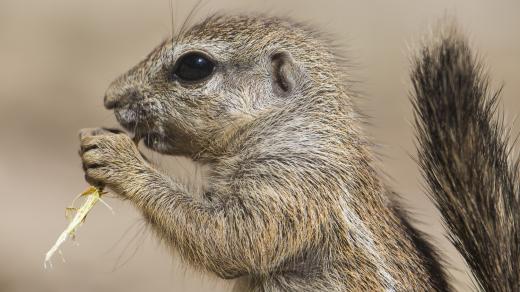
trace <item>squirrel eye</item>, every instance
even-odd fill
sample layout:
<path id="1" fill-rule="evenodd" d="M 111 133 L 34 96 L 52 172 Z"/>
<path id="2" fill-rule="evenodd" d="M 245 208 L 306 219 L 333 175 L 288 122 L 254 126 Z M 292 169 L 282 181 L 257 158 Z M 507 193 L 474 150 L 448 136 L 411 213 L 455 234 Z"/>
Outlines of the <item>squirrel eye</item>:
<path id="1" fill-rule="evenodd" d="M 197 52 L 191 52 L 193 53 L 188 53 L 180 57 L 176 63 L 174 73 L 178 78 L 184 81 L 198 81 L 204 79 L 212 74 L 214 69 L 215 65 L 209 58 L 202 54 Z"/>

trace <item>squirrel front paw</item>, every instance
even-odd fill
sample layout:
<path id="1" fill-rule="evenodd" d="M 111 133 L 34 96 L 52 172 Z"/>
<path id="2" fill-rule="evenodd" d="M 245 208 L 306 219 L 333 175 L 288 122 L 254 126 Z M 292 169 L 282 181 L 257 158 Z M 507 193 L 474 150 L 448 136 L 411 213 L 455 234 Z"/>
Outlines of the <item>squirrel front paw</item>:
<path id="1" fill-rule="evenodd" d="M 97 186 L 106 186 L 121 194 L 126 193 L 124 188 L 125 182 L 134 181 L 137 176 L 142 174 L 148 167 L 142 156 L 134 143 L 130 137 L 123 133 L 115 133 L 102 128 L 86 128 L 79 131 L 80 147 L 80 155 L 85 173 L 85 178 L 88 183 Z"/>

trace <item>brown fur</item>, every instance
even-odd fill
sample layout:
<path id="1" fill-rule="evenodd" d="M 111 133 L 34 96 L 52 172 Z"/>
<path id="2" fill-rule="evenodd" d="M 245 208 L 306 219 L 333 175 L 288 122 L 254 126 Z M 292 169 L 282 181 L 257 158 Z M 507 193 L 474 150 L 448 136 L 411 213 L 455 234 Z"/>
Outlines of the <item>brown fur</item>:
<path id="1" fill-rule="evenodd" d="M 392 200 L 391 193 L 374 170 L 370 145 L 360 129 L 361 116 L 355 111 L 345 83 L 340 59 L 319 35 L 302 25 L 281 19 L 258 16 L 215 16 L 204 21 L 158 47 L 142 62 L 114 82 L 107 92 L 105 103 L 114 110 L 120 123 L 139 137 L 149 137 L 149 147 L 162 153 L 188 156 L 211 167 L 208 186 L 202 199 L 195 196 L 180 182 L 161 173 L 145 162 L 128 136 L 95 129 L 86 129 L 81 132 L 82 156 L 88 180 L 106 185 L 135 204 L 161 237 L 181 254 L 182 258 L 194 266 L 227 279 L 245 276 L 250 291 L 451 291 L 434 252 Z M 204 51 L 215 59 L 218 65 L 211 79 L 195 84 L 185 84 L 171 78 L 172 68 L 180 55 L 189 50 Z M 279 77 L 290 81 L 290 90 L 280 92 Z"/>

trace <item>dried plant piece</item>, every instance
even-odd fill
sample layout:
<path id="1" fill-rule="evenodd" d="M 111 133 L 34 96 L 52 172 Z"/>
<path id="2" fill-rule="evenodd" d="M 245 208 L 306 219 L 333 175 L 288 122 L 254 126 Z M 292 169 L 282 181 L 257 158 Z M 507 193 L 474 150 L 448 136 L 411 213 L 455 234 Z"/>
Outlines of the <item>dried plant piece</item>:
<path id="1" fill-rule="evenodd" d="M 57 250 L 61 255 L 61 251 L 59 251 L 59 247 L 69 238 L 74 239 L 75 233 L 77 229 L 84 221 L 87 215 L 97 202 L 100 201 L 112 211 L 112 208 L 101 199 L 101 195 L 104 194 L 102 190 L 95 187 L 91 186 L 72 201 L 72 206 L 66 208 L 66 216 L 70 217 L 71 213 L 75 212 L 74 216 L 67 227 L 60 235 L 55 243 L 46 254 L 44 264 L 44 268 L 52 267 L 51 258 Z M 74 207 L 74 202 L 80 197 L 86 197 L 86 198 L 82 206 L 78 208 Z"/>

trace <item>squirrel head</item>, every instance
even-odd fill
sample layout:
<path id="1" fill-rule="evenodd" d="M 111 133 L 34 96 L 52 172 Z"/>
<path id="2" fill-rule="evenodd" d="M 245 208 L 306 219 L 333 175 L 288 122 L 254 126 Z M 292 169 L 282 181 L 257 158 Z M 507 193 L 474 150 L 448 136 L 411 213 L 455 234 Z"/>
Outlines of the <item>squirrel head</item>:
<path id="1" fill-rule="evenodd" d="M 147 147 L 165 154 L 190 156 L 196 159 L 205 156 L 215 158 L 222 154 L 244 125 L 254 123 L 257 117 L 283 111 L 297 111 L 295 106 L 305 107 L 310 104 L 323 101 L 311 100 L 317 93 L 338 90 L 338 59 L 311 30 L 302 25 L 281 19 L 258 16 L 212 16 L 160 44 L 142 61 L 111 84 L 105 95 L 104 102 L 107 109 L 113 109 L 117 119 L 124 128 L 135 133 L 137 139 L 142 138 Z"/>

